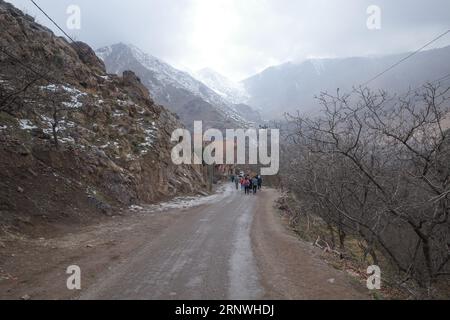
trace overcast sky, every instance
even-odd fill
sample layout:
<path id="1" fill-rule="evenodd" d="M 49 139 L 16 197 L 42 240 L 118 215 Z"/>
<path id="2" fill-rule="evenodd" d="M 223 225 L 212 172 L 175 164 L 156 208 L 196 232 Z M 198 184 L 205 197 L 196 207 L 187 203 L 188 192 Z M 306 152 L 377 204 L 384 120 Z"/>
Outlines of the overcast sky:
<path id="1" fill-rule="evenodd" d="M 132 43 L 149 53 L 166 61 L 178 68 L 194 70 L 209 67 L 235 80 L 240 80 L 259 72 L 267 67 L 290 61 L 301 61 L 308 58 L 362 56 L 405 52 L 415 50 L 450 28 L 450 0 L 252 0 L 49 0 L 36 0 L 68 33 L 96 48 L 119 42 Z M 55 30 L 54 26 L 27 0 L 11 0 L 13 4 L 36 17 L 38 21 Z M 66 23 L 69 16 L 66 12 L 69 5 L 78 5 L 81 10 L 81 30 L 67 30 Z M 367 8 L 371 5 L 377 5 L 381 10 L 381 30 L 371 30 L 367 29 Z M 450 46 L 450 34 L 430 47 Z"/>

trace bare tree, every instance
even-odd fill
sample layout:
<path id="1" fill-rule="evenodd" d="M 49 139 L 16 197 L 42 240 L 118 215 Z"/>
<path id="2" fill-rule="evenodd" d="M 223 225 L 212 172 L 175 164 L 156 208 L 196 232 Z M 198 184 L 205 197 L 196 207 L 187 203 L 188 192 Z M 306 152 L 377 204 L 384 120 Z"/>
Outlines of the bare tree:
<path id="1" fill-rule="evenodd" d="M 378 262 L 377 251 L 381 251 L 406 277 L 414 279 L 424 288 L 431 288 L 439 278 L 448 276 L 450 233 L 449 219 L 450 173 L 449 167 L 450 147 L 448 126 L 445 122 L 449 114 L 449 88 L 443 88 L 437 85 L 427 84 L 420 91 L 410 92 L 403 96 L 389 96 L 385 91 L 375 92 L 368 89 L 358 89 L 356 95 L 347 95 L 322 93 L 318 99 L 323 108 L 322 116 L 312 119 L 289 115 L 292 130 L 289 135 L 287 151 L 291 159 L 296 158 L 285 170 L 287 184 L 303 201 L 308 203 L 308 210 L 321 217 L 330 227 L 332 239 L 336 230 L 341 249 L 345 248 L 345 239 L 348 232 L 364 240 L 361 245 L 366 255 L 370 255 L 373 261 Z"/>
<path id="2" fill-rule="evenodd" d="M 0 47 L 0 64 L 1 68 L 0 75 L 0 111 L 12 114 L 23 106 L 35 96 L 39 94 L 39 86 L 47 82 L 46 78 L 50 71 L 39 64 L 33 64 L 33 67 L 17 58 L 6 49 L 8 48 Z"/>
<path id="3" fill-rule="evenodd" d="M 59 147 L 58 133 L 61 122 L 65 115 L 69 110 L 74 108 L 78 101 L 71 96 L 73 90 L 66 86 L 63 81 L 64 75 L 62 71 L 64 67 L 62 59 L 55 59 L 54 65 L 43 65 L 37 61 L 32 60 L 22 61 L 12 53 L 8 48 L 0 47 L 0 112 L 5 112 L 15 117 L 31 113 L 41 116 L 49 113 L 51 118 L 50 122 L 54 146 L 58 149 Z"/>

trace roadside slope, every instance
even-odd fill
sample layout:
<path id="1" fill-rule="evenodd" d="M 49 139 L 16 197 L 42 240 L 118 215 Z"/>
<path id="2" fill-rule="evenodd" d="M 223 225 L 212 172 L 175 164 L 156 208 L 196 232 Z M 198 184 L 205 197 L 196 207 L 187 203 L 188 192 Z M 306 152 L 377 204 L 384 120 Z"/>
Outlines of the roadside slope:
<path id="1" fill-rule="evenodd" d="M 293 234 L 288 231 L 283 224 L 281 217 L 276 214 L 274 207 L 274 202 L 279 195 L 275 190 L 267 189 L 261 193 L 256 209 L 252 227 L 252 237 L 253 249 L 262 278 L 262 283 L 265 289 L 265 299 L 287 299 L 291 300 L 316 299 L 370 299 L 367 290 L 347 274 L 333 268 L 320 258 L 320 252 L 309 244 L 300 240 Z"/>
<path id="2" fill-rule="evenodd" d="M 134 204 L 156 202 L 182 194 L 195 194 L 206 187 L 200 166 L 176 166 L 171 159 L 171 150 L 175 144 L 171 140 L 171 135 L 174 130 L 182 127 L 176 116 L 152 100 L 148 91 L 133 72 L 125 71 L 122 77 L 107 74 L 103 63 L 88 45 L 80 42 L 70 43 L 36 22 L 34 18 L 22 12 L 7 2 L 0 0 L 0 111 L 0 244 L 11 233 L 40 238 L 61 230 L 58 224 L 88 224 L 105 215 L 112 215 L 121 208 Z"/>

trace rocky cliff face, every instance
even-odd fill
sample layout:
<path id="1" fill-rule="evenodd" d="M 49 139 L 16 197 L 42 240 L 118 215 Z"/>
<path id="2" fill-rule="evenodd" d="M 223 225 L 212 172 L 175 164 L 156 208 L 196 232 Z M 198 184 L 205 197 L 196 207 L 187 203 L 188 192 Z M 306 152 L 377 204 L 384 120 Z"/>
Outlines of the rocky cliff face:
<path id="1" fill-rule="evenodd" d="M 176 116 L 152 101 L 147 90 L 133 72 L 124 72 L 123 77 L 107 74 L 103 63 L 89 46 L 80 42 L 71 44 L 35 22 L 33 18 L 0 0 L 0 129 L 0 225 L 14 226 L 22 229 L 45 221 L 49 222 L 63 218 L 79 221 L 99 213 L 111 214 L 118 208 L 138 203 L 150 203 L 182 193 L 194 194 L 203 190 L 205 185 L 199 168 L 172 165 L 170 155 L 171 149 L 170 136 L 173 130 L 182 126 Z"/>

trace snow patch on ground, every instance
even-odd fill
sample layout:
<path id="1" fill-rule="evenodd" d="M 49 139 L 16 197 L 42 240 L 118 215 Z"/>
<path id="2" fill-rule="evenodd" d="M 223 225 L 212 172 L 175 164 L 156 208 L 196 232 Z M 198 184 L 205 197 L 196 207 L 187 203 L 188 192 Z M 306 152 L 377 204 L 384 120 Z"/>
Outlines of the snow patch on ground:
<path id="1" fill-rule="evenodd" d="M 112 115 L 114 118 L 124 117 L 126 115 L 123 113 L 118 111 L 114 111 Z"/>
<path id="2" fill-rule="evenodd" d="M 41 115 L 41 120 L 44 124 L 47 127 L 43 129 L 43 133 L 49 134 L 53 134 L 53 125 L 54 119 L 51 118 L 44 115 Z M 56 129 L 57 132 L 65 131 L 69 128 L 74 128 L 76 125 L 76 123 L 62 119 L 63 120 L 58 121 L 58 125 Z"/>
<path id="3" fill-rule="evenodd" d="M 51 84 L 52 85 L 45 86 L 41 88 L 44 89 L 48 91 L 55 92 L 60 89 L 66 92 L 70 97 L 71 102 L 64 102 L 62 103 L 65 107 L 70 108 L 77 109 L 82 107 L 83 103 L 79 101 L 80 99 L 81 98 L 87 96 L 87 94 L 77 89 L 68 86 Z"/>
<path id="4" fill-rule="evenodd" d="M 177 209 L 185 209 L 200 206 L 205 204 L 214 203 L 218 202 L 227 197 L 233 192 L 233 186 L 229 184 L 224 185 L 220 185 L 215 194 L 207 196 L 199 196 L 177 197 L 170 201 L 152 205 L 141 205 L 143 206 L 134 205 L 130 207 L 131 211 L 144 214 L 151 213 L 165 212 L 165 211 Z"/>
<path id="5" fill-rule="evenodd" d="M 20 119 L 19 122 L 20 128 L 23 130 L 30 130 L 37 129 L 37 128 L 30 120 L 26 119 Z"/>
<path id="6" fill-rule="evenodd" d="M 140 144 L 140 147 L 145 148 L 153 147 L 152 146 L 156 137 L 156 128 L 152 127 L 153 128 L 146 129 L 144 130 L 146 135 L 145 138 L 145 142 Z M 148 153 L 149 150 L 145 149 L 141 151 L 141 154 L 145 154 Z"/>
<path id="7" fill-rule="evenodd" d="M 117 149 L 121 146 L 120 145 L 117 141 L 111 141 L 99 147 L 101 149 L 105 149 L 111 147 L 115 149 Z"/>
<path id="8" fill-rule="evenodd" d="M 75 142 L 74 138 L 73 138 L 69 136 L 70 137 L 61 138 L 57 139 L 60 140 L 58 141 L 64 144 L 68 143 L 70 144 L 74 144 Z"/>

